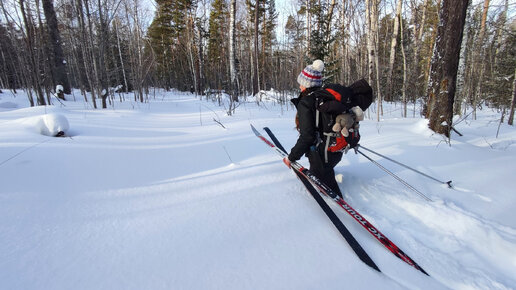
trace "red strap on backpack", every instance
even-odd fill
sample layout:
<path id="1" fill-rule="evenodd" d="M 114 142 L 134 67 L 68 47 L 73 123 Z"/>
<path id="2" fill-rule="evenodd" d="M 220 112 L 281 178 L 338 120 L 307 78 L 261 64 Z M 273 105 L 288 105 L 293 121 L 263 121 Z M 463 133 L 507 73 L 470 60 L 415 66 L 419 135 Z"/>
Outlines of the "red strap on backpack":
<path id="1" fill-rule="evenodd" d="M 341 94 L 334 90 L 330 88 L 325 88 L 326 92 L 327 91 L 334 96 L 336 100 L 340 102 L 342 98 Z"/>
<path id="2" fill-rule="evenodd" d="M 336 137 L 336 141 L 335 145 L 329 146 L 327 150 L 330 152 L 337 152 L 345 148 L 348 144 L 344 136 L 340 135 L 340 137 Z"/>

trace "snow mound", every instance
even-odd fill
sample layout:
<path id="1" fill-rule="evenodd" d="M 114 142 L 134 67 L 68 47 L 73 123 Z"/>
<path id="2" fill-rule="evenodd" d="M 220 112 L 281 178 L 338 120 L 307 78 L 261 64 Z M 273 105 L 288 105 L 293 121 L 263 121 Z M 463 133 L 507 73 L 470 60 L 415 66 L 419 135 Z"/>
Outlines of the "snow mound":
<path id="1" fill-rule="evenodd" d="M 69 123 L 67 119 L 64 115 L 55 113 L 48 113 L 50 114 L 39 115 L 37 116 L 19 119 L 15 123 L 21 124 L 24 128 L 35 133 L 53 137 L 66 135 L 69 128 Z"/>
<path id="2" fill-rule="evenodd" d="M 413 133 L 416 133 L 426 135 L 431 135 L 432 133 L 428 126 L 428 120 L 424 119 L 419 120 L 415 121 L 411 128 Z"/>
<path id="3" fill-rule="evenodd" d="M 47 114 L 42 116 L 42 121 L 39 129 L 40 133 L 44 135 L 51 136 L 65 135 L 69 128 L 69 123 L 67 119 L 64 115 L 52 113 L 53 114 Z"/>

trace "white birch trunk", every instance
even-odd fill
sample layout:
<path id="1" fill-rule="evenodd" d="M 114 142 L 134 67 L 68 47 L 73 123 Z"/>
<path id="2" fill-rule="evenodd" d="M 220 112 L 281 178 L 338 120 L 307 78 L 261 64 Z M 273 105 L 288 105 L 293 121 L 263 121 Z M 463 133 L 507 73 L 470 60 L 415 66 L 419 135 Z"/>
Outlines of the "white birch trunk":
<path id="1" fill-rule="evenodd" d="M 400 23 L 400 27 L 401 43 L 400 47 L 402 52 L 403 62 L 403 81 L 402 90 L 403 110 L 403 117 L 407 118 L 407 103 L 408 103 L 406 94 L 407 88 L 407 66 L 405 49 L 403 45 L 404 41 L 404 36 L 403 38 L 404 33 L 403 22 L 400 14 L 400 20 L 399 18 Z"/>
<path id="2" fill-rule="evenodd" d="M 375 1 L 373 0 L 365 0 L 366 25 L 367 39 L 367 48 L 368 56 L 367 60 L 368 66 L 368 81 L 371 85 L 372 81 L 372 77 L 374 66 L 374 35 L 371 28 L 371 10 L 370 12 L 371 1 Z"/>
<path id="3" fill-rule="evenodd" d="M 397 39 L 400 28 L 399 29 L 400 24 L 400 20 L 402 8 L 402 5 L 403 1 L 401 0 L 397 0 L 397 6 L 395 15 L 393 31 L 393 35 L 391 41 L 391 46 L 389 63 L 388 80 L 387 97 L 387 101 L 392 100 L 392 95 L 393 87 L 392 80 L 393 70 L 395 59 L 395 54 L 397 43 Z"/>
<path id="4" fill-rule="evenodd" d="M 515 71 L 513 85 L 513 91 L 511 105 L 509 117 L 508 123 L 509 125 L 513 125 L 515 109 L 516 101 L 516 68 Z"/>
<path id="5" fill-rule="evenodd" d="M 236 0 L 231 0 L 230 5 L 230 16 L 229 39 L 229 58 L 230 74 L 230 78 L 232 94 L 232 100 L 237 101 L 238 99 L 237 75 L 236 69 L 235 56 L 235 37 L 236 15 Z"/>
<path id="6" fill-rule="evenodd" d="M 377 120 L 380 121 L 380 116 L 383 115 L 383 103 L 382 94 L 380 86 L 380 72 L 379 68 L 378 47 L 378 41 L 379 37 L 378 32 L 378 19 L 379 15 L 378 8 L 378 0 L 372 0 L 373 6 L 372 5 L 371 22 L 372 32 L 373 38 L 373 47 L 374 51 L 373 53 L 376 72 L 376 77 L 377 99 L 378 106 L 377 115 Z"/>
<path id="7" fill-rule="evenodd" d="M 120 41 L 119 32 L 117 24 L 118 21 L 114 21 L 114 26 L 117 42 L 119 58 L 121 63 L 122 71 L 124 82 L 125 88 L 125 92 L 128 92 L 128 88 L 129 90 L 126 74 L 125 69 L 124 60 L 122 56 L 121 45 Z"/>
<path id="8" fill-rule="evenodd" d="M 306 9 L 305 13 L 306 21 L 306 54 L 308 57 L 310 49 L 311 33 L 311 23 L 309 9 L 310 11 L 310 0 L 306 0 Z"/>

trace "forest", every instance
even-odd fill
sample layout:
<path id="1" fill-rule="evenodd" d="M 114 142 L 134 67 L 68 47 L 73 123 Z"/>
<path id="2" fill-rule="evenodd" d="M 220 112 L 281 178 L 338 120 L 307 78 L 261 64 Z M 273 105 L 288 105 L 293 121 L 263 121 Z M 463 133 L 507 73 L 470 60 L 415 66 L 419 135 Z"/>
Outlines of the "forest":
<path id="1" fill-rule="evenodd" d="M 18 90 L 26 90 L 31 106 L 52 104 L 77 89 L 83 99 L 95 108 L 107 108 L 115 102 L 123 102 L 131 91 L 135 102 L 146 102 L 152 95 L 153 88 L 175 89 L 194 93 L 202 98 L 215 100 L 225 94 L 231 98 L 228 114 L 233 112 L 239 101 L 271 89 L 284 96 L 279 102 L 286 102 L 289 95 L 297 92 L 296 75 L 316 58 L 325 62 L 325 82 L 348 85 L 363 77 L 374 88 L 376 116 L 380 121 L 384 101 L 402 103 L 401 117 L 407 117 L 407 106 L 420 107 L 419 113 L 430 120 L 429 127 L 436 132 L 449 136 L 457 117 L 465 114 L 467 108 L 471 109 L 471 117 L 475 118 L 476 111 L 486 106 L 500 110 L 500 123 L 513 124 L 516 93 L 516 2 L 507 0 L 289 0 L 282 1 L 266 0 L 70 0 L 2 0 L 0 10 L 0 88 L 14 93 Z"/>

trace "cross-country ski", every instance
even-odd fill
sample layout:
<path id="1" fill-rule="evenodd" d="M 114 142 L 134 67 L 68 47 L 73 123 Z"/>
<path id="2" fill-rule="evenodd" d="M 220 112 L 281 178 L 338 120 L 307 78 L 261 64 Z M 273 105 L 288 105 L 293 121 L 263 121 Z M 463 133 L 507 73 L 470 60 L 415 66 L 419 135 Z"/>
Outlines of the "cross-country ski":
<path id="1" fill-rule="evenodd" d="M 315 187 L 327 196 L 331 198 L 368 231 L 370 233 L 384 246 L 397 257 L 411 266 L 427 275 L 429 274 L 425 271 L 414 261 L 400 249 L 384 235 L 346 202 L 341 197 L 334 193 L 332 189 L 327 186 L 316 177 L 308 170 L 297 163 L 293 162 L 292 166 L 295 171 L 299 173 Z M 286 153 L 273 133 L 267 128 L 265 128 L 267 132 L 274 141 L 275 145 L 266 139 L 251 125 L 253 132 L 263 141 L 278 153 L 281 157 L 285 157 Z"/>

